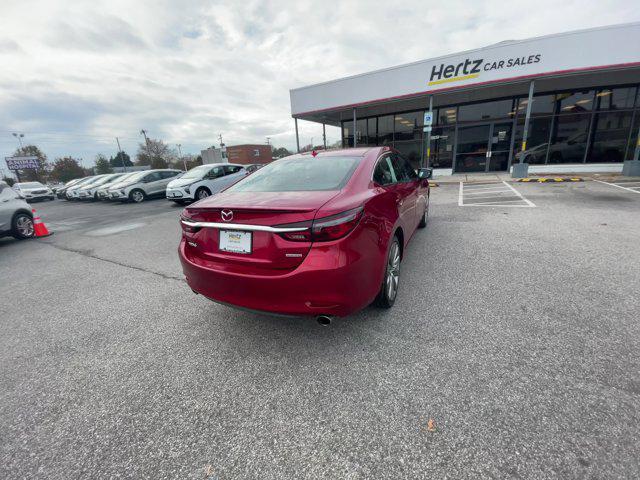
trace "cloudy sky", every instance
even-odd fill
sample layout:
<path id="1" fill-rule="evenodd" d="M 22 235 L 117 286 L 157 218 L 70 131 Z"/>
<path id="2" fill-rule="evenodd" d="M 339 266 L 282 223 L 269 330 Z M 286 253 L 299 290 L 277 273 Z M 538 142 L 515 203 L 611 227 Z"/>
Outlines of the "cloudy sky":
<path id="1" fill-rule="evenodd" d="M 181 143 L 183 152 L 194 153 L 217 142 L 220 133 L 227 144 L 270 141 L 276 146 L 295 147 L 295 134 L 290 114 L 289 89 L 331 79 L 482 46 L 509 39 L 519 39 L 558 32 L 640 20 L 637 0 L 615 1 L 451 1 L 279 1 L 121 0 L 97 1 L 49 0 L 0 0 L 0 149 L 3 157 L 12 153 L 17 143 L 11 132 L 24 132 L 26 142 L 37 144 L 51 159 L 65 154 L 83 158 L 85 166 L 91 165 L 97 152 L 112 156 L 116 151 L 115 136 L 119 136 L 126 152 L 135 154 L 142 129 L 172 145 Z M 321 126 L 301 121 L 301 143 L 320 142 Z M 339 129 L 327 129 L 330 143 L 339 139 Z"/>

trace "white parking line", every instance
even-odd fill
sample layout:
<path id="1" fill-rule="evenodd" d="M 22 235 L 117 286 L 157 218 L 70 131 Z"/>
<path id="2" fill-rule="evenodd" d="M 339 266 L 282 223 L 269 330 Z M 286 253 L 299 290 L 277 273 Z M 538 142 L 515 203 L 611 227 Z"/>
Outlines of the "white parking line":
<path id="1" fill-rule="evenodd" d="M 510 189 L 525 202 L 531 207 L 536 207 L 536 205 L 532 202 L 527 199 L 519 192 L 505 181 L 503 181 L 504 185 L 508 187 Z"/>
<path id="2" fill-rule="evenodd" d="M 465 186 L 464 182 L 460 182 L 458 202 L 459 206 L 489 206 L 518 207 L 532 208 L 536 206 L 508 183 L 504 181 L 501 184 L 481 185 L 483 186 L 473 185 Z"/>
<path id="3" fill-rule="evenodd" d="M 636 190 L 636 188 L 640 188 L 640 187 L 629 187 L 621 186 L 620 184 L 612 183 L 607 182 L 598 180 L 593 180 L 600 183 L 601 183 L 619 188 L 628 191 L 636 193 L 640 193 L 640 190 Z M 631 183 L 639 183 L 637 182 L 628 182 Z"/>

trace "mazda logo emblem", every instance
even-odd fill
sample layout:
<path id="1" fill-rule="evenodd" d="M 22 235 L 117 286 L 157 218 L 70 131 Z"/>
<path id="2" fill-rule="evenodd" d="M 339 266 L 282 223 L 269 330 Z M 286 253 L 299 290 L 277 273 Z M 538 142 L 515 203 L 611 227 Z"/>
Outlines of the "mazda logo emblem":
<path id="1" fill-rule="evenodd" d="M 233 219 L 233 212 L 230 210 L 222 210 L 221 213 L 221 217 L 223 221 L 228 222 L 232 221 Z"/>

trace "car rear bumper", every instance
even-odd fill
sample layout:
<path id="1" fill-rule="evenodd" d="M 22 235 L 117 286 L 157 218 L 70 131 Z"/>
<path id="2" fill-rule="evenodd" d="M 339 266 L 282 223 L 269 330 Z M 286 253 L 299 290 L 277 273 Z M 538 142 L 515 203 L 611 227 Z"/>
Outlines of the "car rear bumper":
<path id="1" fill-rule="evenodd" d="M 193 250 L 199 247 L 189 246 L 183 236 L 179 248 L 179 255 L 188 285 L 196 292 L 217 302 L 251 310 L 291 316 L 306 316 L 329 315 L 343 317 L 358 311 L 372 302 L 379 290 L 384 263 L 359 254 L 340 242 L 311 249 L 301 264 L 293 270 L 284 270 L 279 275 L 270 270 L 268 274 L 239 274 L 212 268 Z"/>

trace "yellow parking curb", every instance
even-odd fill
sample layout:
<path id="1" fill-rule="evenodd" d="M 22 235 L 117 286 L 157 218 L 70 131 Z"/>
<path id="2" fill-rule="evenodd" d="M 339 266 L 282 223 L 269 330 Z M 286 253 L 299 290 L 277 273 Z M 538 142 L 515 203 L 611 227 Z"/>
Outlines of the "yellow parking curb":
<path id="1" fill-rule="evenodd" d="M 516 182 L 529 183 L 535 182 L 540 183 L 550 183 L 573 182 L 581 182 L 585 179 L 578 177 L 567 177 L 569 178 L 561 177 L 555 177 L 551 178 L 545 177 L 539 178 L 527 178 L 517 179 Z"/>

